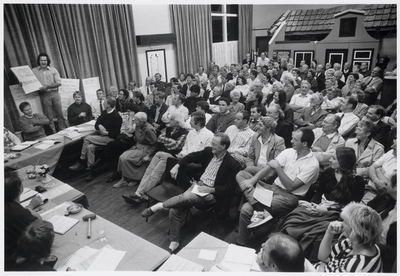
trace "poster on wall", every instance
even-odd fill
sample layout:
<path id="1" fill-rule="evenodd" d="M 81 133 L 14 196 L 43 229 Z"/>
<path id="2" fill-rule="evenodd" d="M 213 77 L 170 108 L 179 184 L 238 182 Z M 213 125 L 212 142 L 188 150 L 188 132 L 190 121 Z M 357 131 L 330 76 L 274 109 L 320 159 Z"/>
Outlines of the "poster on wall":
<path id="1" fill-rule="evenodd" d="M 146 51 L 146 55 L 148 74 L 149 76 L 153 76 L 157 73 L 161 74 L 161 80 L 165 82 L 168 82 L 166 67 L 166 62 L 165 51 L 166 50 L 163 49 L 159 50 L 150 50 Z"/>
<path id="2" fill-rule="evenodd" d="M 29 66 L 25 65 L 26 66 L 22 66 L 10 68 L 13 73 L 14 73 L 18 80 L 22 85 L 23 91 L 27 94 L 32 93 L 39 90 L 39 88 L 43 86 L 42 85 L 36 77 Z"/>
<path id="3" fill-rule="evenodd" d="M 73 94 L 75 91 L 79 91 L 79 87 L 80 81 L 79 79 L 67 79 L 61 78 L 61 85 L 59 88 L 59 92 L 61 99 L 63 113 L 66 119 L 67 117 L 67 110 L 70 105 L 74 102 L 73 98 Z"/>
<path id="4" fill-rule="evenodd" d="M 24 114 L 19 110 L 19 106 L 22 102 L 26 102 L 30 103 L 33 113 L 45 114 L 43 112 L 43 111 L 39 93 L 38 91 L 27 94 L 26 95 L 24 91 L 22 88 L 19 84 L 14 84 L 16 85 L 10 85 L 9 88 L 20 115 L 22 116 Z"/>
<path id="5" fill-rule="evenodd" d="M 86 103 L 90 104 L 93 101 L 97 99 L 96 92 L 97 90 L 101 88 L 100 86 L 99 77 L 94 77 L 92 78 L 82 79 L 83 88 L 85 96 L 86 102 Z"/>

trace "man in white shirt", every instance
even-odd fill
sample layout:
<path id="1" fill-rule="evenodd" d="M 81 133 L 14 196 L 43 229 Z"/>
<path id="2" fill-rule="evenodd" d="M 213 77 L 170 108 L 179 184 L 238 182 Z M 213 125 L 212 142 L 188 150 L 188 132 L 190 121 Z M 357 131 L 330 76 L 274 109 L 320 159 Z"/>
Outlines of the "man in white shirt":
<path id="1" fill-rule="evenodd" d="M 167 160 L 170 158 L 174 159 L 173 155 L 161 151 L 156 153 L 152 160 L 155 166 L 149 165 L 135 193 L 128 195 L 122 195 L 126 203 L 131 204 L 136 204 L 144 202 L 147 197 L 145 193 L 157 185 L 161 179 L 167 166 Z M 194 112 L 191 117 L 190 123 L 193 129 L 188 133 L 182 150 L 176 155 L 177 157 L 175 164 L 181 159 L 188 154 L 196 151 L 200 151 L 209 146 L 211 146 L 211 142 L 214 136 L 214 134 L 205 127 L 205 117 L 203 113 L 199 112 Z"/>
<path id="2" fill-rule="evenodd" d="M 198 68 L 198 72 L 194 75 L 197 76 L 198 76 L 200 81 L 201 81 L 208 78 L 206 73 L 203 71 L 205 71 L 203 66 L 200 65 Z"/>
<path id="3" fill-rule="evenodd" d="M 231 144 L 228 151 L 241 165 L 243 169 L 246 163 L 246 159 L 248 155 L 252 136 L 256 133 L 251 129 L 249 128 L 248 124 L 249 118 L 250 120 L 250 115 L 248 111 L 244 110 L 236 113 L 235 118 L 234 125 L 229 126 L 225 131 L 225 134 L 227 134 L 231 141 Z"/>
<path id="4" fill-rule="evenodd" d="M 185 121 L 187 120 L 189 112 L 188 110 L 183 104 L 185 100 L 185 96 L 183 94 L 179 93 L 175 95 L 173 99 L 173 105 L 169 107 L 162 117 L 162 121 L 167 124 L 170 120 L 171 114 L 173 114 L 177 112 L 182 114 Z"/>
<path id="5" fill-rule="evenodd" d="M 151 94 L 151 92 L 150 83 L 153 82 L 153 78 L 151 76 L 147 76 L 145 80 L 145 84 L 144 85 L 140 87 L 140 91 L 141 91 L 144 97 L 145 97 L 150 94 Z"/>
<path id="6" fill-rule="evenodd" d="M 96 118 L 101 114 L 104 109 L 105 111 L 104 105 L 104 101 L 105 101 L 104 97 L 104 93 L 102 89 L 98 89 L 96 92 L 97 99 L 91 102 L 90 104 L 92 112 L 93 117 Z"/>
<path id="7" fill-rule="evenodd" d="M 310 88 L 310 83 L 307 81 L 303 80 L 301 83 L 301 87 L 300 92 L 299 94 L 294 94 L 292 98 L 291 97 L 290 105 L 293 105 L 299 107 L 304 107 L 309 106 L 309 105 L 311 94 L 309 94 Z"/>
<path id="8" fill-rule="evenodd" d="M 336 113 L 336 112 L 340 107 L 343 101 L 343 99 L 342 97 L 338 97 L 338 91 L 336 88 L 332 87 L 326 89 L 326 96 L 324 97 L 324 101 L 321 106 L 321 108 L 329 112 L 333 112 Z"/>
<path id="9" fill-rule="evenodd" d="M 357 124 L 360 120 L 358 116 L 356 116 L 353 112 L 356 107 L 358 103 L 357 99 L 356 99 L 352 97 L 348 97 L 350 98 L 345 99 L 340 109 L 342 112 L 335 114 L 341 118 L 341 122 L 340 126 L 338 130 L 340 135 L 344 138 L 348 138 L 355 128 Z"/>
<path id="10" fill-rule="evenodd" d="M 293 133 L 292 144 L 293 148 L 283 150 L 274 160 L 269 161 L 266 167 L 261 170 L 255 175 L 248 179 L 241 181 L 239 185 L 247 201 L 242 207 L 240 212 L 239 229 L 237 244 L 245 246 L 251 233 L 249 228 L 256 227 L 266 222 L 271 215 L 274 219 L 283 217 L 297 207 L 299 199 L 303 197 L 307 192 L 311 184 L 315 182 L 318 177 L 319 171 L 319 165 L 317 160 L 310 149 L 314 140 L 314 135 L 311 129 L 301 128 Z M 273 193 L 269 207 L 268 203 L 259 201 L 254 197 L 259 189 L 265 193 L 268 190 Z M 272 185 L 268 185 L 258 182 L 275 170 L 278 176 Z"/>
<path id="11" fill-rule="evenodd" d="M 259 66 L 263 67 L 264 65 L 268 65 L 269 62 L 269 58 L 266 57 L 266 53 L 264 52 L 262 52 L 260 57 L 258 58 L 256 66 Z"/>
<path id="12" fill-rule="evenodd" d="M 329 164 L 329 160 L 333 155 L 335 151 L 338 147 L 344 147 L 345 141 L 342 136 L 339 135 L 338 129 L 340 126 L 340 117 L 332 114 L 331 115 L 326 116 L 322 124 L 322 127 L 313 129 L 314 134 L 315 138 L 314 142 L 312 146 L 312 150 L 319 163 L 321 167 L 325 167 Z"/>

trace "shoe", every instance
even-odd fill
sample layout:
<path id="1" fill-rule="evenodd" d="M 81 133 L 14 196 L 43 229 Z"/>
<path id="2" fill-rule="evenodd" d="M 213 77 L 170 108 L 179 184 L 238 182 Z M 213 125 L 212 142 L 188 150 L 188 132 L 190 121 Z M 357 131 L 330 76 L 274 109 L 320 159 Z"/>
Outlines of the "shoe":
<path id="1" fill-rule="evenodd" d="M 144 200 L 135 194 L 131 195 L 125 196 L 127 195 L 122 195 L 122 196 L 124 200 L 127 204 L 132 204 L 137 205 L 135 204 L 140 204 L 145 201 Z"/>
<path id="2" fill-rule="evenodd" d="M 128 185 L 128 183 L 123 177 L 120 181 L 113 185 L 114 189 L 115 188 L 123 187 Z"/>
<path id="3" fill-rule="evenodd" d="M 264 210 L 265 211 L 254 211 L 251 221 L 252 223 L 247 226 L 248 229 L 254 228 L 263 224 L 272 219 L 272 217 L 270 213 L 268 211 Z"/>
<path id="4" fill-rule="evenodd" d="M 112 178 L 109 178 L 106 182 L 108 183 L 113 182 L 117 180 L 120 180 L 122 176 L 122 175 L 118 173 L 114 173 L 111 177 Z"/>
<path id="5" fill-rule="evenodd" d="M 180 246 L 181 245 L 177 242 L 171 242 L 171 243 L 168 249 L 169 253 L 172 254 L 177 252 Z"/>
<path id="6" fill-rule="evenodd" d="M 70 170 L 77 171 L 85 169 L 86 166 L 83 164 L 79 162 L 76 162 L 75 164 L 69 167 Z"/>
<path id="7" fill-rule="evenodd" d="M 145 218 L 149 217 L 155 214 L 156 213 L 152 211 L 151 208 L 147 208 L 142 212 L 141 216 Z"/>
<path id="8" fill-rule="evenodd" d="M 92 180 L 97 177 L 97 173 L 92 170 L 91 169 L 90 173 L 85 179 L 86 182 L 90 182 Z"/>

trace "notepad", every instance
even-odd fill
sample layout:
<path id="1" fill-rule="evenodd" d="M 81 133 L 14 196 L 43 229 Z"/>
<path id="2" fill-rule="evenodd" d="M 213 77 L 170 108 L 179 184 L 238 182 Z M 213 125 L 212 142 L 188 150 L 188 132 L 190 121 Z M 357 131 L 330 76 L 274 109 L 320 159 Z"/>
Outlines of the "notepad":
<path id="1" fill-rule="evenodd" d="M 185 259 L 179 256 L 172 254 L 168 260 L 156 271 L 203 271 L 204 267 L 191 261 Z"/>
<path id="2" fill-rule="evenodd" d="M 59 215 L 55 215 L 48 220 L 48 221 L 52 223 L 54 228 L 54 232 L 62 235 L 66 233 L 69 230 L 80 221 L 77 219 L 72 218 L 64 216 Z"/>

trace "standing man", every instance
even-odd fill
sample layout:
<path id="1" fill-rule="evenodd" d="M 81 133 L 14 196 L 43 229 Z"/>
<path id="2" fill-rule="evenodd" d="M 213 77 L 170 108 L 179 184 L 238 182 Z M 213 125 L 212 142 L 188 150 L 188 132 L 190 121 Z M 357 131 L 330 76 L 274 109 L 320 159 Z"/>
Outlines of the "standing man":
<path id="1" fill-rule="evenodd" d="M 50 121 L 50 126 L 54 133 L 57 133 L 53 120 L 53 112 L 56 113 L 59 130 L 62 130 L 66 128 L 65 118 L 64 118 L 62 110 L 61 100 L 60 96 L 58 92 L 58 87 L 61 86 L 61 80 L 59 72 L 54 68 L 49 66 L 51 62 L 49 56 L 45 53 L 39 53 L 37 60 L 38 67 L 33 68 L 32 71 L 43 86 L 39 89 L 39 93 L 44 112 L 46 116 Z"/>
<path id="2" fill-rule="evenodd" d="M 154 82 L 158 84 L 158 91 L 162 91 L 164 92 L 166 88 L 166 84 L 163 80 L 162 82 L 161 79 L 162 77 L 160 73 L 156 73 L 154 76 L 155 80 L 156 81 Z"/>
<path id="3" fill-rule="evenodd" d="M 316 79 L 318 84 L 317 91 L 321 92 L 322 91 L 325 89 L 325 75 L 323 70 L 323 66 L 322 64 L 318 64 L 318 66 L 316 68 Z"/>
<path id="4" fill-rule="evenodd" d="M 96 92 L 97 99 L 92 101 L 90 104 L 93 117 L 97 118 L 101 114 L 104 109 L 105 111 L 104 104 L 105 100 L 104 95 L 104 93 L 102 89 L 98 89 Z"/>
<path id="5" fill-rule="evenodd" d="M 364 91 L 365 92 L 365 96 L 364 103 L 370 105 L 374 103 L 375 103 L 376 99 L 380 99 L 380 93 L 383 87 L 383 81 L 380 77 L 381 71 L 382 71 L 380 67 L 376 67 L 371 71 L 370 76 L 364 77 L 361 81 L 366 84 L 366 87 Z"/>

